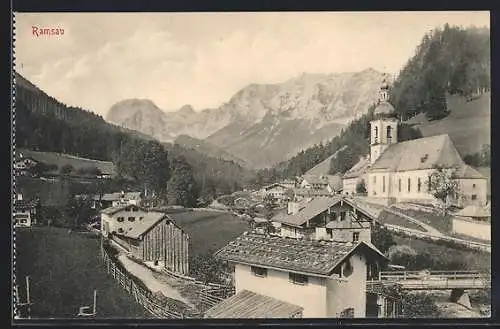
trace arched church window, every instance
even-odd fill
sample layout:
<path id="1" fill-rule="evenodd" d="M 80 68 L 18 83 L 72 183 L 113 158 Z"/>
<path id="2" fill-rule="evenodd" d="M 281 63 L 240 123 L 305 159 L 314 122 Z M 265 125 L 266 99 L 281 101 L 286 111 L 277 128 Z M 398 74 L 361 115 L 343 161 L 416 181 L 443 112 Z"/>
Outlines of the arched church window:
<path id="1" fill-rule="evenodd" d="M 386 131 L 387 129 L 387 137 L 388 139 L 392 138 L 392 128 L 391 126 L 387 126 Z"/>
<path id="2" fill-rule="evenodd" d="M 375 135 L 375 143 L 377 143 L 378 139 L 378 127 L 375 127 L 375 131 L 374 129 Z"/>

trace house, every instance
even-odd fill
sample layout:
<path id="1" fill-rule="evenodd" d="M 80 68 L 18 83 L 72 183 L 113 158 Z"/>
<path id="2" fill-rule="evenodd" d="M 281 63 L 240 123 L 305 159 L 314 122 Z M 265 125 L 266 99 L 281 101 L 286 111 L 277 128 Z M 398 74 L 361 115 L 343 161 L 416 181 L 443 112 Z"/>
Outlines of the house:
<path id="1" fill-rule="evenodd" d="M 300 188 L 296 188 L 292 191 L 294 191 L 294 195 L 296 200 L 301 200 L 305 198 L 322 197 L 326 197 L 331 196 L 334 194 L 327 189 L 320 189 Z"/>
<path id="2" fill-rule="evenodd" d="M 295 180 L 285 179 L 286 180 L 282 180 L 279 184 L 280 184 L 289 189 L 293 189 L 295 187 L 296 183 L 296 181 Z"/>
<path id="3" fill-rule="evenodd" d="M 366 189 L 366 173 L 369 169 L 371 164 L 370 161 L 370 156 L 365 156 L 367 157 L 362 157 L 359 161 L 342 176 L 343 194 L 352 196 L 357 195 L 357 188 L 358 184 L 364 184 Z"/>
<path id="4" fill-rule="evenodd" d="M 37 209 L 39 205 L 39 199 L 33 200 L 24 200 L 22 194 L 17 194 L 17 197 L 14 203 L 14 214 L 13 212 L 15 227 L 31 227 L 37 223 Z"/>
<path id="5" fill-rule="evenodd" d="M 290 199 L 289 194 L 292 194 L 292 191 L 290 189 L 283 185 L 278 183 L 275 183 L 270 185 L 266 186 L 261 189 L 260 189 L 259 193 L 264 199 L 269 198 L 275 203 L 278 204 L 282 203 Z"/>
<path id="6" fill-rule="evenodd" d="M 258 318 L 291 318 L 295 317 L 312 318 L 328 318 L 349 317 L 362 318 L 366 316 L 366 292 L 367 280 L 378 276 L 378 271 L 388 262 L 387 258 L 370 243 L 365 241 L 351 242 L 323 241 L 289 238 L 276 235 L 268 235 L 249 232 L 240 236 L 216 253 L 216 257 L 230 263 L 234 268 L 235 295 L 208 310 L 205 316 L 209 318 L 233 318 L 237 317 Z"/>
<path id="7" fill-rule="evenodd" d="M 15 176 L 26 176 L 31 175 L 32 170 L 40 163 L 36 160 L 31 157 L 24 157 L 21 153 L 15 162 L 14 165 Z"/>
<path id="8" fill-rule="evenodd" d="M 322 175 L 318 176 L 308 175 L 303 175 L 301 179 L 299 186 L 301 188 L 317 190 L 326 190 L 332 194 L 336 194 L 342 191 L 343 186 L 342 185 L 342 180 L 340 176 L 336 175 Z"/>
<path id="9" fill-rule="evenodd" d="M 92 200 L 92 209 L 98 208 L 105 209 L 111 207 L 117 207 L 115 206 L 130 204 L 139 205 L 142 199 L 141 192 L 129 192 L 121 191 L 123 192 L 108 193 L 101 195 L 77 195 L 76 198 L 81 199 Z"/>
<path id="10" fill-rule="evenodd" d="M 457 212 L 453 217 L 452 222 L 452 232 L 473 237 L 487 241 L 491 241 L 491 210 L 487 206 L 483 207 L 472 204 Z"/>
<path id="11" fill-rule="evenodd" d="M 134 257 L 145 262 L 151 262 L 151 265 L 164 267 L 172 271 L 185 275 L 189 274 L 189 237 L 174 221 L 170 216 L 162 212 L 153 212 L 132 204 L 121 205 L 105 209 L 101 211 L 101 233 L 119 245 Z"/>
<path id="12" fill-rule="evenodd" d="M 374 218 L 371 213 L 358 206 L 354 199 L 348 199 L 341 196 L 331 196 L 329 197 L 320 197 L 305 199 L 300 202 L 289 202 L 287 211 L 276 214 L 271 220 L 276 223 L 279 223 L 281 237 L 302 238 L 310 238 L 318 240 L 328 240 L 352 242 L 363 241 L 371 242 L 371 228 Z"/>
<path id="13" fill-rule="evenodd" d="M 394 107 L 388 102 L 387 93 L 388 85 L 384 84 L 381 89 L 381 96 L 379 104 L 374 111 L 374 119 L 371 123 L 369 166 L 366 161 L 357 164 L 344 175 L 344 191 L 352 193 L 354 182 L 358 182 L 362 176 L 365 181 L 367 195 L 370 199 L 377 200 L 386 204 L 408 201 L 417 202 L 427 202 L 435 200 L 429 188 L 432 173 L 439 167 L 449 170 L 454 170 L 460 187 L 460 197 L 456 196 L 453 201 L 460 206 L 472 203 L 483 205 L 487 203 L 487 179 L 474 169 L 464 163 L 449 136 L 445 134 L 406 141 L 398 143 L 398 121 L 395 117 Z M 358 177 L 350 174 L 357 171 Z"/>

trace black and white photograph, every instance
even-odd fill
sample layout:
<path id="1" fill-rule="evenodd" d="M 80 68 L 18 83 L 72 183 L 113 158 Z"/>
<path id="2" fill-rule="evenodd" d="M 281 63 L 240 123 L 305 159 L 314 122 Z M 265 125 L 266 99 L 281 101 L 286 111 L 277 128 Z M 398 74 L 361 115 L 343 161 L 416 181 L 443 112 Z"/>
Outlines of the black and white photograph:
<path id="1" fill-rule="evenodd" d="M 382 323 L 387 319 L 491 318 L 491 96 L 490 13 L 486 11 L 312 11 L 296 12 L 14 12 L 12 115 L 13 121 L 12 188 L 12 320 L 77 319 L 82 321 L 114 319 L 164 320 L 187 319 L 312 319 L 369 318 Z"/>

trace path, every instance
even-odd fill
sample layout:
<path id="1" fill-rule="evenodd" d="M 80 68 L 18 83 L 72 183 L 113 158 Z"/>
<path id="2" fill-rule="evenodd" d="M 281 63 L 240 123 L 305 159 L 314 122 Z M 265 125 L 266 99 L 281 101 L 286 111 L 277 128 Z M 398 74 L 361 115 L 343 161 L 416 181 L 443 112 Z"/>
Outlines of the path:
<path id="1" fill-rule="evenodd" d="M 136 263 L 128 258 L 127 256 L 122 254 L 118 256 L 119 261 L 123 264 L 125 268 L 128 272 L 142 280 L 149 290 L 154 293 L 159 291 L 165 296 L 182 302 L 191 307 L 194 305 L 182 297 L 179 291 L 166 283 L 155 278 L 154 272 L 146 267 Z"/>
<path id="2" fill-rule="evenodd" d="M 445 235 L 438 230 L 431 226 L 401 212 L 396 210 L 393 208 L 387 207 L 386 210 L 387 211 L 396 215 L 404 218 L 411 222 L 412 222 L 420 226 L 425 229 L 427 234 L 437 237 L 444 237 Z"/>

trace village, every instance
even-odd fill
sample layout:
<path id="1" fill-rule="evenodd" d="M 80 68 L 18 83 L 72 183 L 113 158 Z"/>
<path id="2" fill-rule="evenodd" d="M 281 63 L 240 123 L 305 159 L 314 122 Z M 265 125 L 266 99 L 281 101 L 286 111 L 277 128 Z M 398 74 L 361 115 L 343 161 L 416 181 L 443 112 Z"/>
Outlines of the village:
<path id="1" fill-rule="evenodd" d="M 158 206 L 148 203 L 147 191 L 131 191 L 117 190 L 113 193 L 76 195 L 78 200 L 84 200 L 99 214 L 87 222 L 85 230 L 100 240 L 100 258 L 106 271 L 141 305 L 157 318 L 395 318 L 409 316 L 408 295 L 433 292 L 444 296 L 448 304 L 455 304 L 480 316 L 489 316 L 488 305 L 472 305 L 473 294 L 491 289 L 491 274 L 479 269 L 450 268 L 446 270 L 431 267 L 414 270 L 397 261 L 395 244 L 384 246 L 381 232 L 459 249 L 491 253 L 491 211 L 486 178 L 463 161 L 449 136 L 445 134 L 398 142 L 399 123 L 388 97 L 389 85 L 384 81 L 380 87 L 379 98 L 370 127 L 370 152 L 343 175 L 329 175 L 330 157 L 299 177 L 293 177 L 251 190 L 247 189 L 219 197 L 206 207 Z M 14 203 L 17 230 L 36 229 L 38 200 L 25 199 L 18 193 Z M 219 227 L 208 223 L 201 229 L 193 229 L 198 213 L 207 215 L 197 220 L 224 214 L 243 224 L 237 230 L 227 234 Z M 20 175 L 31 175 L 38 161 L 30 156 L 17 159 L 14 167 Z M 193 259 L 210 249 L 207 259 L 200 268 L 193 268 Z M 80 316 L 98 316 L 95 306 L 80 311 Z M 196 272 L 202 272 L 209 268 L 213 276 L 202 279 L 192 276 Z M 101 180 L 109 179 L 107 172 L 89 173 Z M 450 228 L 441 229 L 445 216 Z M 216 244 L 209 239 L 217 235 Z M 209 266 L 221 263 L 215 270 Z M 445 189 L 452 184 L 454 189 Z"/>

